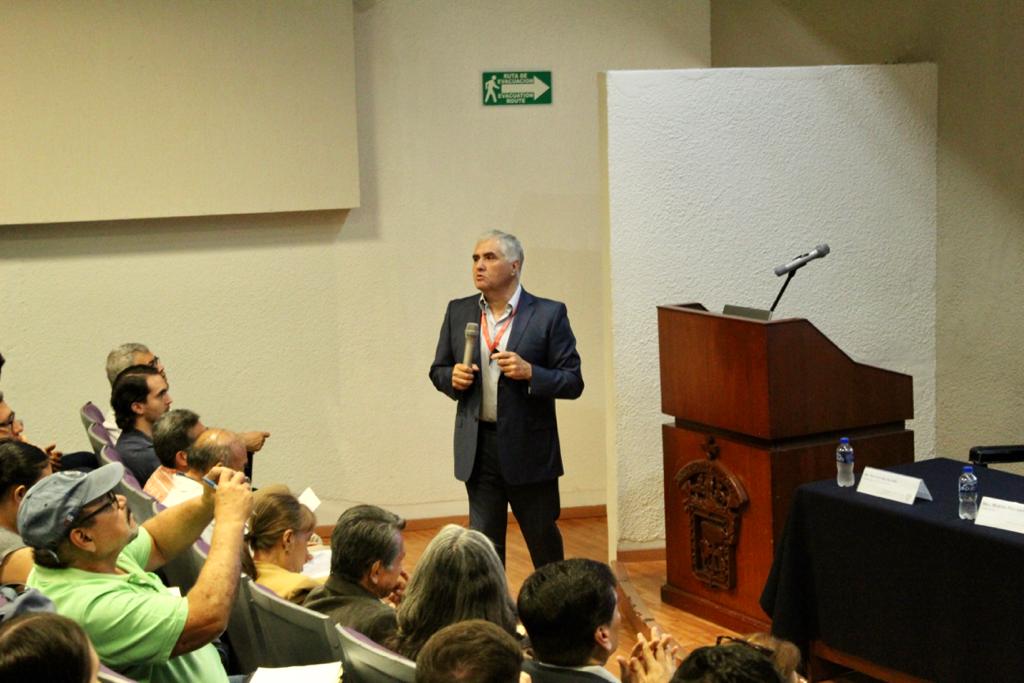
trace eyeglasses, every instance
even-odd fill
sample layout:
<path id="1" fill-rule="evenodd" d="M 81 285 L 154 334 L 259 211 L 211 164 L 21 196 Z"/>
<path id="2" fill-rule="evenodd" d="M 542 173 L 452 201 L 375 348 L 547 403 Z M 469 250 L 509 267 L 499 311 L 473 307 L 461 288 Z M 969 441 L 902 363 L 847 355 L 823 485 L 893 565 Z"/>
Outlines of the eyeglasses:
<path id="1" fill-rule="evenodd" d="M 115 509 L 120 505 L 116 494 L 111 491 L 106 494 L 106 502 L 102 505 L 88 514 L 76 520 L 71 528 L 82 526 L 86 522 L 104 512 L 109 508 L 113 507 Z"/>
<path id="2" fill-rule="evenodd" d="M 770 648 L 755 644 L 743 639 L 725 635 L 719 635 L 716 640 L 716 646 L 736 644 L 745 646 L 758 652 L 770 658 L 774 655 L 774 651 Z"/>

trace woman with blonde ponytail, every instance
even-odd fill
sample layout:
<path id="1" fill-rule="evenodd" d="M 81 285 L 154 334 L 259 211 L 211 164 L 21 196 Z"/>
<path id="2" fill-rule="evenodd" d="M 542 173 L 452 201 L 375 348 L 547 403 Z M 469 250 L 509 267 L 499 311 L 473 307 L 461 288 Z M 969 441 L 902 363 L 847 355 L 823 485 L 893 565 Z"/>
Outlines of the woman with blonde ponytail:
<path id="1" fill-rule="evenodd" d="M 303 565 L 312 557 L 307 548 L 309 540 L 315 529 L 316 519 L 311 510 L 286 491 L 273 490 L 257 494 L 249 524 L 249 530 L 245 537 L 252 557 L 243 556 L 244 570 L 257 583 L 273 591 L 284 599 L 301 604 L 309 591 L 323 583 L 323 579 L 313 579 L 301 573 Z"/>

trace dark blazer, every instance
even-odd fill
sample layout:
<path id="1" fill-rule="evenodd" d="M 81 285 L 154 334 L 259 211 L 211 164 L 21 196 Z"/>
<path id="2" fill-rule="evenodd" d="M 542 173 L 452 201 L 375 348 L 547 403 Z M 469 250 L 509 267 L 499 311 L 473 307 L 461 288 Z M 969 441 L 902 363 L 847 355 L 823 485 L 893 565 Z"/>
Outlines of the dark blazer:
<path id="1" fill-rule="evenodd" d="M 314 588 L 306 597 L 303 606 L 326 615 L 339 625 L 351 627 L 376 642 L 381 644 L 396 632 L 397 628 L 396 612 L 371 593 L 357 584 L 346 580 L 331 573 L 324 585 Z"/>
<path id="2" fill-rule="evenodd" d="M 503 477 L 508 484 L 519 485 L 554 479 L 563 474 L 555 410 L 555 398 L 574 399 L 581 395 L 584 385 L 575 340 L 564 303 L 532 296 L 523 289 L 505 350 L 515 352 L 533 366 L 531 381 L 511 380 L 503 375 L 499 378 L 497 396 L 497 440 Z M 434 386 L 457 402 L 454 436 L 455 477 L 466 482 L 471 476 L 475 459 L 482 388 L 479 372 L 469 390 L 457 391 L 451 386 L 452 367 L 463 358 L 466 323 L 480 323 L 480 294 L 449 302 L 441 329 L 434 360 L 429 373 Z M 481 366 L 479 343 L 474 346 L 474 363 Z"/>
<path id="3" fill-rule="evenodd" d="M 583 681 L 600 682 L 608 682 L 609 678 L 614 679 L 609 673 L 608 679 L 597 674 L 575 668 L 557 667 L 551 667 L 529 659 L 524 659 L 522 666 L 522 671 L 529 673 L 534 683 L 570 683 Z"/>

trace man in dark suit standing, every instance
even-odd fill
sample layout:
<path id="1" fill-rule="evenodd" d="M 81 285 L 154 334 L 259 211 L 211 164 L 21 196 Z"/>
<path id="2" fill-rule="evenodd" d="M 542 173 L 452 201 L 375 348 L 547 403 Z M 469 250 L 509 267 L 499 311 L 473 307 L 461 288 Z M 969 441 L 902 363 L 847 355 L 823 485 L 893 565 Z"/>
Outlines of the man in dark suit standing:
<path id="1" fill-rule="evenodd" d="M 574 337 L 564 303 L 532 296 L 520 286 L 524 251 L 516 237 L 494 230 L 482 236 L 474 248 L 472 273 L 479 295 L 453 300 L 448 305 L 429 376 L 437 389 L 457 401 L 454 441 L 456 478 L 466 483 L 470 508 L 470 526 L 490 537 L 504 563 L 507 510 L 509 504 L 522 530 L 535 567 L 563 559 L 562 539 L 556 523 L 560 513 L 558 479 L 563 473 L 555 411 L 555 398 L 576 399 L 584 388 Z M 479 341 L 472 344 L 472 363 L 463 363 L 467 323 L 479 324 Z"/>

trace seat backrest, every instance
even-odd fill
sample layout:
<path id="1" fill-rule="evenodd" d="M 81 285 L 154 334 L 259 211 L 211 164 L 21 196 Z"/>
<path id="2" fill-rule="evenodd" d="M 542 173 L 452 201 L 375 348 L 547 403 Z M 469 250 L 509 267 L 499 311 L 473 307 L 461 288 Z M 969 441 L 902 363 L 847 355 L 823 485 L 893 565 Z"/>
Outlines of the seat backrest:
<path id="1" fill-rule="evenodd" d="M 252 596 L 253 582 L 247 575 L 241 575 L 236 598 L 233 604 L 226 633 L 228 643 L 242 673 L 249 675 L 259 667 L 270 665 L 263 636 L 259 629 L 254 609 Z"/>
<path id="2" fill-rule="evenodd" d="M 141 485 L 135 476 L 125 463 L 122 457 L 114 447 L 110 446 L 104 446 L 98 454 L 101 465 L 117 462 L 125 466 L 124 481 L 139 491 L 143 490 Z"/>
<path id="3" fill-rule="evenodd" d="M 343 651 L 342 658 L 345 683 L 415 683 L 415 663 L 383 647 L 352 628 L 337 626 L 341 638 Z"/>
<path id="4" fill-rule="evenodd" d="M 155 499 L 124 480 L 121 480 L 115 489 L 116 492 L 126 497 L 128 506 L 139 525 L 155 516 L 156 512 L 154 507 Z"/>
<path id="5" fill-rule="evenodd" d="M 100 408 L 90 401 L 87 401 L 82 407 L 80 411 L 80 417 L 86 430 L 91 424 L 98 424 L 102 425 L 105 420 L 105 416 Z"/>
<path id="6" fill-rule="evenodd" d="M 92 448 L 94 452 L 98 455 L 104 446 L 113 447 L 114 444 L 108 432 L 102 424 L 91 424 L 86 427 L 86 432 Z"/>
<path id="7" fill-rule="evenodd" d="M 265 657 L 261 665 L 273 667 L 296 666 L 337 661 L 341 660 L 341 638 L 332 621 L 327 616 L 287 601 L 260 585 L 251 583 L 250 595 L 257 625 L 265 646 Z"/>
<path id="8" fill-rule="evenodd" d="M 104 446 L 98 455 L 101 465 L 108 464 L 112 462 L 117 462 L 124 465 L 123 459 L 114 446 Z M 126 470 L 126 475 L 130 473 L 130 472 Z"/>
<path id="9" fill-rule="evenodd" d="M 137 522 L 141 524 L 156 515 L 156 500 L 148 494 L 144 492 L 133 474 L 126 468 L 122 479 L 114 490 L 118 493 L 125 496 L 129 507 Z M 116 450 L 110 447 L 104 447 L 98 455 L 102 465 L 111 462 L 124 462 Z"/>
<path id="10" fill-rule="evenodd" d="M 162 567 L 161 571 L 168 584 L 179 588 L 182 595 L 186 595 L 193 587 L 205 562 L 205 557 L 194 544 L 173 558 Z"/>

